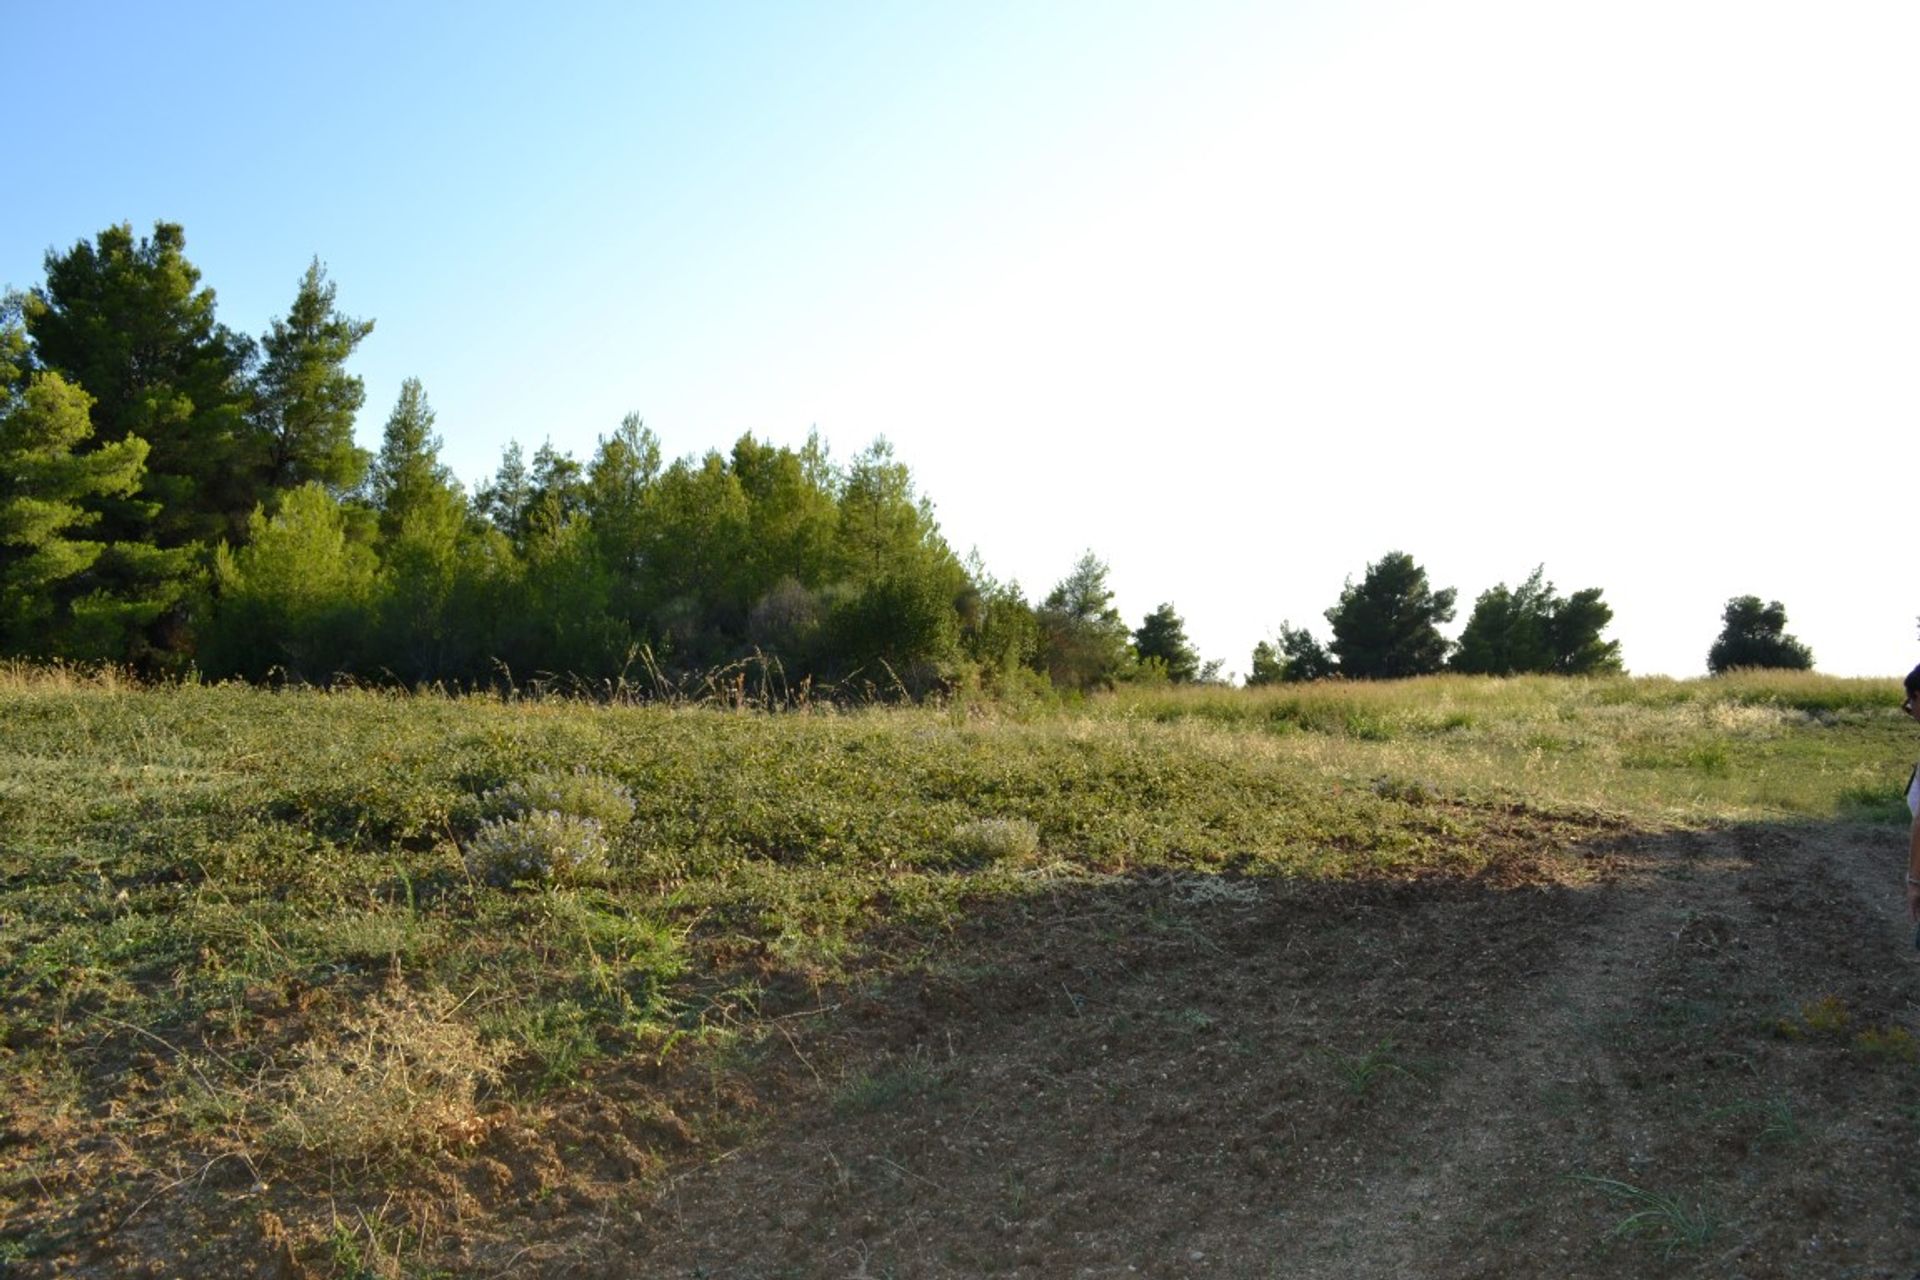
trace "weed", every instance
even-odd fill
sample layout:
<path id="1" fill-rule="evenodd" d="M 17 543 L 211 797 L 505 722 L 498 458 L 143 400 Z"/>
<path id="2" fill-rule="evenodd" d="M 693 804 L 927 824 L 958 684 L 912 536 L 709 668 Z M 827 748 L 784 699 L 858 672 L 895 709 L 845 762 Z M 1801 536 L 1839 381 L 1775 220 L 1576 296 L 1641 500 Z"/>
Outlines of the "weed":
<path id="1" fill-rule="evenodd" d="M 1798 1041 L 1813 1037 L 1835 1039 L 1844 1035 L 1852 1021 L 1852 1016 L 1841 997 L 1828 995 L 1803 1006 L 1796 1016 L 1782 1018 L 1775 1023 L 1776 1033 L 1787 1039 Z"/>
<path id="2" fill-rule="evenodd" d="M 463 1145 L 480 1137 L 484 1128 L 476 1107 L 477 1088 L 497 1080 L 504 1050 L 483 1044 L 470 1026 L 456 1017 L 460 1003 L 445 991 L 418 994 L 398 985 L 369 1000 L 361 1013 L 346 1018 L 338 1030 L 314 1036 L 302 1047 L 300 1064 L 281 1084 L 266 1135 L 276 1146 L 359 1165 Z"/>
<path id="3" fill-rule="evenodd" d="M 1715 1216 L 1699 1203 L 1687 1204 L 1678 1197 L 1643 1189 L 1620 1180 L 1578 1173 L 1574 1179 L 1595 1189 L 1618 1207 L 1630 1211 L 1609 1230 L 1608 1238 L 1647 1236 L 1662 1249 L 1663 1257 L 1669 1258 L 1678 1250 L 1703 1248 L 1712 1240 L 1718 1226 Z"/>
<path id="4" fill-rule="evenodd" d="M 1331 1072 L 1347 1092 L 1357 1096 L 1364 1095 L 1389 1078 L 1395 1076 L 1418 1080 L 1424 1077 L 1425 1071 L 1421 1066 L 1398 1056 L 1394 1040 L 1385 1039 L 1360 1055 L 1346 1055 L 1328 1049 L 1325 1054 Z"/>
<path id="5" fill-rule="evenodd" d="M 1039 828 L 1029 820 L 1014 818 L 990 818 L 973 820 L 959 824 L 952 831 L 950 843 L 956 857 L 970 863 L 989 863 L 1027 860 L 1037 854 L 1040 846 Z"/>
<path id="6" fill-rule="evenodd" d="M 1853 1047 L 1866 1058 L 1884 1063 L 1912 1065 L 1920 1062 L 1920 1047 L 1912 1033 L 1903 1027 L 1891 1026 L 1870 1026 L 1858 1031 L 1853 1040 Z"/>
<path id="7" fill-rule="evenodd" d="M 547 771 L 483 792 L 478 805 L 484 817 L 494 819 L 509 818 L 542 812 L 558 813 L 591 820 L 610 831 L 630 823 L 636 808 L 634 797 L 624 786 L 581 765 L 570 771 Z"/>
<path id="8" fill-rule="evenodd" d="M 836 1091 L 833 1099 L 836 1109 L 846 1113 L 860 1113 L 884 1110 L 907 1100 L 925 1097 L 937 1091 L 943 1083 L 941 1073 L 924 1052 L 914 1052 L 877 1070 L 859 1072 L 846 1079 Z"/>
<path id="9" fill-rule="evenodd" d="M 1758 1122 L 1757 1140 L 1763 1144 L 1790 1145 L 1798 1142 L 1805 1133 L 1791 1104 L 1785 1099 L 1771 1099 L 1743 1101 L 1719 1108 L 1708 1114 L 1710 1118 L 1739 1117 L 1751 1117 Z"/>

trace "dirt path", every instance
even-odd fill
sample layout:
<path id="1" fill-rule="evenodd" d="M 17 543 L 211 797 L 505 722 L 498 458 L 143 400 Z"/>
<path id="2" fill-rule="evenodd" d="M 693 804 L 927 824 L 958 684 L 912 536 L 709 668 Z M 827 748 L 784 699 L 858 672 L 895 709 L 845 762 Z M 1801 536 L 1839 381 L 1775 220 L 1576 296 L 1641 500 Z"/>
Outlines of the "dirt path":
<path id="1" fill-rule="evenodd" d="M 1910 1277 L 1920 1265 L 1920 1191 L 1910 1153 L 1920 1135 L 1920 1071 L 1913 1060 L 1920 973 L 1898 915 L 1897 860 L 1882 829 L 1753 827 L 1648 840 L 1604 835 L 1497 862 L 1493 876 L 1399 884 L 1304 886 L 1183 877 L 1057 891 L 1016 917 L 983 924 L 937 968 L 866 998 L 792 1047 L 820 1081 L 811 1102 L 754 1144 L 683 1178 L 639 1236 L 618 1243 L 653 1274 L 726 1277 L 1027 1275 L 1399 1277 L 1676 1275 Z"/>

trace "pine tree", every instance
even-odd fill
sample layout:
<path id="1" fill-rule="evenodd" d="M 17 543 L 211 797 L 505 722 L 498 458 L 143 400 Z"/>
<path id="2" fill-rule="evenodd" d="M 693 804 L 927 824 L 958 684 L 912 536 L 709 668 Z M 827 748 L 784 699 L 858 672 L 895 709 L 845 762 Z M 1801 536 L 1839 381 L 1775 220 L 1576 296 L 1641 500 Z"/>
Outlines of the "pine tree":
<path id="1" fill-rule="evenodd" d="M 1098 687 L 1111 687 L 1129 663 L 1129 633 L 1118 611 L 1111 606 L 1113 594 L 1107 582 L 1108 566 L 1090 551 L 1086 552 L 1069 575 L 1054 587 L 1039 610 L 1040 642 L 1037 660 L 1056 686 L 1083 691 Z"/>
<path id="2" fill-rule="evenodd" d="M 213 289 L 199 287 L 200 273 L 184 256 L 185 236 L 179 225 L 161 222 L 150 237 L 136 241 L 128 224 L 111 227 L 66 253 L 46 255 L 46 282 L 26 297 L 25 320 L 39 366 L 59 373 L 92 396 L 93 447 L 134 435 L 150 444 L 141 502 L 101 503 L 103 535 L 114 542 L 146 542 L 165 549 L 193 545 L 208 551 L 217 540 L 243 538 L 248 515 L 262 495 L 258 471 L 250 457 L 248 372 L 255 353 L 252 342 L 217 322 Z"/>
<path id="3" fill-rule="evenodd" d="M 217 602 L 201 643 L 200 664 L 210 674 L 260 678 L 276 667 L 299 679 L 320 680 L 355 668 L 368 632 L 376 568 L 374 552 L 350 539 L 346 512 L 323 484 L 315 479 L 286 494 L 272 518 L 255 510 L 247 543 L 236 550 L 224 545 L 216 552 L 214 574 Z"/>
<path id="4" fill-rule="evenodd" d="M 1759 596 L 1747 595 L 1728 600 L 1723 612 L 1723 628 L 1710 650 L 1707 661 L 1710 673 L 1717 675 L 1739 668 L 1773 668 L 1806 670 L 1813 668 L 1813 654 L 1807 646 L 1786 632 L 1787 614 L 1779 601 L 1763 604 Z"/>
<path id="5" fill-rule="evenodd" d="M 135 436 L 80 453 L 91 436 L 90 397 L 56 373 L 43 371 L 20 379 L 18 363 L 0 356 L 0 504 L 0 645 L 10 652 L 35 656 L 122 657 L 118 652 L 95 653 L 95 638 L 76 644 L 72 635 L 73 603 L 98 588 L 92 575 L 110 545 L 86 536 L 101 518 L 85 504 L 91 498 L 132 496 L 141 482 L 148 446 Z M 82 615 L 101 613 L 98 601 L 82 607 Z M 0 334 L 0 340 L 18 352 L 21 344 Z"/>
<path id="6" fill-rule="evenodd" d="M 373 328 L 373 322 L 344 317 L 335 310 L 336 289 L 316 257 L 303 276 L 286 319 L 276 319 L 261 345 L 265 358 L 255 382 L 254 421 L 262 482 L 272 490 L 289 490 L 314 480 L 338 496 L 357 488 L 365 478 L 369 457 L 354 441 L 354 420 L 366 397 L 362 380 L 345 372 L 345 362 Z"/>
<path id="7" fill-rule="evenodd" d="M 1356 586 L 1349 581 L 1337 605 L 1326 612 L 1334 634 L 1331 648 L 1344 675 L 1364 679 L 1398 678 L 1437 672 L 1443 668 L 1450 647 L 1435 625 L 1453 619 L 1455 592 L 1452 588 L 1435 591 L 1428 584 L 1426 573 L 1408 554 L 1395 551 L 1369 566 L 1364 580 Z"/>
<path id="8" fill-rule="evenodd" d="M 433 432 L 435 417 L 419 379 L 409 378 L 403 382 L 397 401 L 384 427 L 382 447 L 374 463 L 370 478 L 371 493 L 379 513 L 379 528 L 383 540 L 396 538 L 410 516 L 422 511 L 446 506 L 445 494 L 458 495 L 458 488 L 449 471 L 437 460 L 441 441 Z"/>
<path id="9" fill-rule="evenodd" d="M 1156 662 L 1163 664 L 1167 678 L 1174 683 L 1186 683 L 1196 679 L 1200 671 L 1200 661 L 1197 653 L 1187 641 L 1183 622 L 1170 603 L 1162 603 L 1155 612 L 1146 616 L 1141 627 L 1132 634 L 1136 654 L 1141 663 Z"/>

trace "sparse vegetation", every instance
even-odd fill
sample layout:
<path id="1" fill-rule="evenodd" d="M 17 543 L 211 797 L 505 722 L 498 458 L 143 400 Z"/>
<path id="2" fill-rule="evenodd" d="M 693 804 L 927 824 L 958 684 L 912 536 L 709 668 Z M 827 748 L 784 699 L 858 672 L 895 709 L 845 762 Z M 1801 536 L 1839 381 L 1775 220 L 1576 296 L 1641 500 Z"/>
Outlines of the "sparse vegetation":
<path id="1" fill-rule="evenodd" d="M 446 1266 L 463 1234 L 592 1192 L 629 1217 L 699 1153 L 750 1149 L 773 1103 L 801 1099 L 854 1131 L 938 1114 L 963 1153 L 998 1107 L 1069 1126 L 1110 1107 L 1174 1146 L 1213 1093 L 1246 1072 L 1245 1143 L 1184 1168 L 1296 1179 L 1341 1105 L 1384 1144 L 1412 1115 L 1341 1093 L 1449 1103 L 1497 1025 L 1475 1002 L 1519 993 L 1608 892 L 1610 859 L 1634 841 L 1743 838 L 1883 822 L 1860 798 L 1903 782 L 1910 743 L 1893 682 L 1737 673 L 1711 681 L 1435 677 L 1399 684 L 1123 687 L 1074 709 L 986 704 L 742 715 L 731 709 L 185 684 L 139 688 L 108 671 L 0 668 L 0 1071 L 12 1137 L 0 1150 L 0 1256 L 36 1275 L 103 1215 L 191 1222 L 203 1249 L 240 1248 L 235 1205 L 272 1207 L 301 1258 L 421 1274 Z M 1686 965 L 1596 1011 L 1584 1051 L 1690 1081 L 1686 1091 L 1623 1085 L 1668 1142 L 1822 1159 L 1831 1126 L 1806 1082 L 1829 1077 L 1892 1116 L 1914 1103 L 1913 1040 L 1899 1001 L 1831 974 L 1742 1003 L 1723 993 L 1747 915 L 1687 911 L 1675 946 Z M 1686 1249 L 1696 1206 L 1606 1191 L 1648 1239 Z M 1658 1145 L 1650 1169 L 1715 1201 L 1740 1191 Z M 1056 1214 L 1063 1174 L 1032 1164 L 1015 1169 L 1034 1220 Z M 887 1186 L 933 1194 L 947 1174 L 888 1147 Z M 1579 1125 L 1598 1103 L 1579 1080 L 1556 1085 L 1557 1122 Z M 1723 882 L 1718 863 L 1676 858 L 1670 880 L 1704 894 Z M 979 1075 L 982 1046 L 1032 1032 L 1005 1075 Z M 1533 950 L 1500 957 L 1502 928 L 1532 928 Z M 1767 1103 L 1734 1113 L 1766 1061 Z M 571 1144 L 597 1153 L 595 1171 L 572 1172 Z M 1713 1015 L 1672 1020 L 1708 992 Z"/>
<path id="2" fill-rule="evenodd" d="M 1681 1249 L 1702 1249 L 1713 1240 L 1718 1224 L 1715 1214 L 1697 1202 L 1688 1202 L 1677 1196 L 1650 1190 L 1613 1178 L 1577 1174 L 1578 1179 L 1601 1194 L 1617 1207 L 1627 1210 L 1627 1215 L 1616 1222 L 1608 1234 L 1613 1237 L 1645 1237 L 1660 1247 L 1664 1257 L 1670 1257 Z"/>

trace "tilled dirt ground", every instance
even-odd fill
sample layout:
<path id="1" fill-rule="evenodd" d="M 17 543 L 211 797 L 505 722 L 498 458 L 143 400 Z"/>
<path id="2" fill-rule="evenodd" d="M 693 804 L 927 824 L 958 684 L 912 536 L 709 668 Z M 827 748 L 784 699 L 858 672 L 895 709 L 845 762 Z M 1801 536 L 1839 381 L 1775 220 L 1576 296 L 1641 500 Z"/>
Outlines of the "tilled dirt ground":
<path id="1" fill-rule="evenodd" d="M 334 1212 L 414 1225 L 413 1269 L 466 1276 L 859 1277 L 1085 1276 L 1360 1277 L 1914 1277 L 1920 1270 L 1920 970 L 1898 892 L 1904 833 L 1888 827 L 1751 826 L 1655 836 L 1518 819 L 1480 874 L 1330 884 L 1183 874 L 1061 882 L 987 911 L 911 972 L 849 990 L 789 990 L 755 1056 L 697 1072 L 610 1062 L 539 1115 L 501 1115 L 486 1142 L 399 1196 L 338 1187 Z M 130 1230 L 102 1235 L 38 1274 L 354 1275 L 318 1239 L 217 1178 L 170 1192 Z"/>
<path id="2" fill-rule="evenodd" d="M 1483 877 L 1315 887 L 1178 877 L 1055 895 L 1011 929 L 983 928 L 973 950 L 817 1033 L 850 1077 L 751 1145 L 689 1171 L 660 1203 L 636 1255 L 646 1274 L 696 1277 L 907 1276 L 1645 1277 L 1650 1275 L 1912 1277 L 1920 1266 L 1920 1075 L 1912 1058 L 1920 969 L 1899 911 L 1900 842 L 1884 830 L 1746 828 L 1657 838 L 1607 836 L 1503 858 Z"/>

